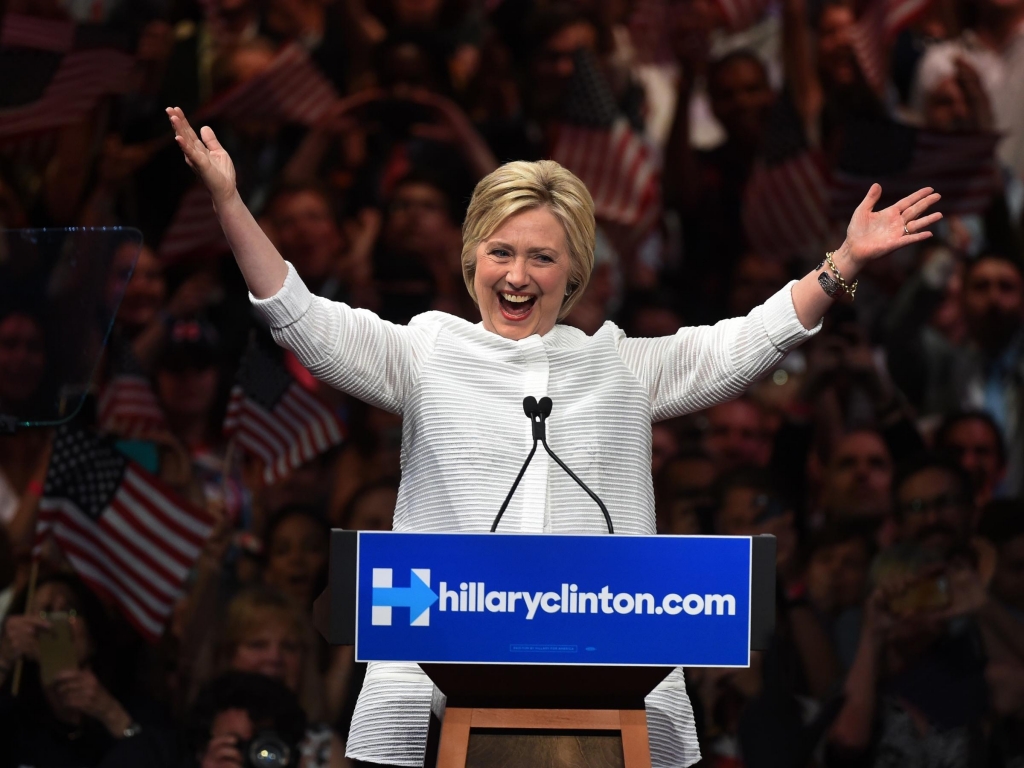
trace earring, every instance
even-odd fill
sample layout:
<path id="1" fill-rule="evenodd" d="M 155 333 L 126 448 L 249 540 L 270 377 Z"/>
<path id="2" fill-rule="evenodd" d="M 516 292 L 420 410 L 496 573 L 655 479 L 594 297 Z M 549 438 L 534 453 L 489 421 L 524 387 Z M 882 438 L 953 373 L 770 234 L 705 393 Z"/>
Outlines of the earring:
<path id="1" fill-rule="evenodd" d="M 567 286 L 565 293 L 566 297 L 570 296 L 573 290 L 572 286 Z"/>

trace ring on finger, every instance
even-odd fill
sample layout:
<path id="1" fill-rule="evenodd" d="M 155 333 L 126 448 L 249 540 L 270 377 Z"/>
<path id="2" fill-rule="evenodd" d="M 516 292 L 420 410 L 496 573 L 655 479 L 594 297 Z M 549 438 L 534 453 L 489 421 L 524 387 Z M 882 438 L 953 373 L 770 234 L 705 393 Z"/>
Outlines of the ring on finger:
<path id="1" fill-rule="evenodd" d="M 903 223 L 904 234 L 908 236 L 911 234 L 908 228 L 907 222 L 905 220 Z"/>

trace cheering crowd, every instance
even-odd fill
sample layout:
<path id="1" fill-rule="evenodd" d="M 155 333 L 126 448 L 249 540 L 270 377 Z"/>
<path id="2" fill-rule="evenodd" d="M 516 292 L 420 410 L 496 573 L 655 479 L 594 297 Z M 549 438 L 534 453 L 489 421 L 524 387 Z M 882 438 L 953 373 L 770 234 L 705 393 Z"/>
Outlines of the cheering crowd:
<path id="1" fill-rule="evenodd" d="M 654 426 L 652 459 L 659 533 L 777 536 L 777 628 L 773 645 L 747 668 L 686 670 L 704 765 L 723 768 L 1024 766 L 1024 0 L 18 0 L 8 0 L 0 31 L 0 230 L 79 227 L 136 228 L 112 250 L 107 294 L 124 294 L 85 406 L 69 423 L 0 436 L 0 768 L 243 766 L 271 731 L 302 768 L 351 765 L 343 748 L 365 670 L 347 647 L 329 647 L 311 626 L 311 605 L 325 586 L 329 529 L 390 530 L 401 472 L 401 419 L 320 384 L 271 338 L 254 314 L 206 194 L 172 143 L 164 108 L 178 105 L 195 125 L 211 124 L 236 165 L 240 194 L 272 241 L 313 292 L 401 323 L 431 309 L 479 320 L 462 278 L 460 225 L 475 182 L 507 160 L 553 158 L 581 177 L 594 197 L 599 227 L 594 278 L 565 321 L 591 334 L 611 320 L 632 336 L 658 336 L 748 313 L 843 242 L 841 227 L 873 181 L 883 184 L 883 205 L 927 184 L 943 194 L 935 237 L 867 268 L 853 301 L 832 308 L 820 333 L 739 399 Z M 50 406 L 60 329 L 37 293 L 0 281 L 0 413 L 29 420 Z M 6 233 L 0 232 L 0 271 L 9 267 Z M 510 484 L 523 457 L 508 456 Z"/>

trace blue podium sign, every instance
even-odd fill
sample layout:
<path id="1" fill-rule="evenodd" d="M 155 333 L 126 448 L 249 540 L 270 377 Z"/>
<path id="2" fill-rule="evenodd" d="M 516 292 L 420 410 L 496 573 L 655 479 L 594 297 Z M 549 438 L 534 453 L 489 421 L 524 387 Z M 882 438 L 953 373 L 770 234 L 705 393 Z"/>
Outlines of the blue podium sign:
<path id="1" fill-rule="evenodd" d="M 358 533 L 355 651 L 357 661 L 388 661 L 511 664 L 694 666 L 748 666 L 750 650 L 752 545 L 750 537 L 601 536 L 473 534 Z"/>

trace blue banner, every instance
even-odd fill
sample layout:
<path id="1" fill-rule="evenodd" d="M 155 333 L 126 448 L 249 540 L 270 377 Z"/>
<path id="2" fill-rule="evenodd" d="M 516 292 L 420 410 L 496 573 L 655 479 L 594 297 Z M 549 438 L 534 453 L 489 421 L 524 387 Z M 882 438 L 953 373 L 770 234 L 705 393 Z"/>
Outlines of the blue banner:
<path id="1" fill-rule="evenodd" d="M 596 536 L 476 534 L 359 533 L 356 659 L 360 661 L 691 666 L 749 666 L 751 543 L 750 537 Z"/>

